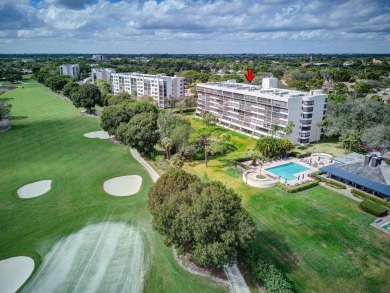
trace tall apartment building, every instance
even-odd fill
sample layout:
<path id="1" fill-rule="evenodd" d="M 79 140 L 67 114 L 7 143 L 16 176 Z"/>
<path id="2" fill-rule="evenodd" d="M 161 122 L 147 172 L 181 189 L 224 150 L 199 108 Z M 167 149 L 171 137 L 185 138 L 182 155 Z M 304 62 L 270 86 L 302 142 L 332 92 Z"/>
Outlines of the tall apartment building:
<path id="1" fill-rule="evenodd" d="M 184 78 L 176 76 L 172 77 L 166 76 L 162 74 L 153 75 L 136 73 L 116 73 L 111 75 L 111 79 L 112 93 L 115 95 L 121 92 L 126 92 L 130 94 L 136 93 L 139 96 L 150 96 L 157 103 L 158 107 L 163 108 L 169 107 L 169 98 L 175 98 L 184 96 Z"/>
<path id="2" fill-rule="evenodd" d="M 65 65 L 60 65 L 60 74 L 62 75 L 66 75 L 72 77 L 79 77 L 80 73 L 80 71 L 79 64 L 63 64 Z"/>
<path id="3" fill-rule="evenodd" d="M 108 83 L 112 82 L 111 81 L 111 74 L 115 73 L 115 70 L 111 68 L 92 68 L 91 73 L 92 78 L 92 82 L 96 82 L 96 80 L 100 79 L 104 80 Z"/>
<path id="4" fill-rule="evenodd" d="M 307 92 L 288 90 L 277 88 L 277 78 L 264 78 L 261 86 L 236 83 L 235 81 L 203 83 L 197 85 L 198 99 L 198 104 L 195 115 L 200 116 L 202 111 L 209 112 L 213 114 L 219 118 L 219 124 L 225 127 L 236 130 L 251 136 L 260 137 L 270 135 L 271 125 L 276 124 L 282 129 L 275 134 L 279 137 L 285 137 L 283 130 L 289 121 L 293 121 L 295 125 L 292 133 L 288 138 L 293 144 L 307 144 L 314 141 L 318 141 L 322 134 L 322 129 L 316 125 L 323 117 L 326 112 L 327 102 L 327 95 L 320 90 L 314 90 Z"/>

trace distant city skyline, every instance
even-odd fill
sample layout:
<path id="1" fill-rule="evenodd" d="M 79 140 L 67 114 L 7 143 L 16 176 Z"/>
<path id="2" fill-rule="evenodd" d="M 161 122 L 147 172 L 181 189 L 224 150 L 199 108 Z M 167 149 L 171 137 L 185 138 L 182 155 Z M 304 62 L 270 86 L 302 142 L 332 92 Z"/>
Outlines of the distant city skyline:
<path id="1" fill-rule="evenodd" d="M 90 0 L 0 0 L 0 54 L 22 53 L 129 54 L 224 54 L 253 53 L 257 54 L 306 53 L 367 53 L 390 54 L 390 3 L 385 0 L 360 0 L 300 1 L 270 0 L 259 1 L 239 0 L 198 1 L 176 0 L 147 1 Z"/>

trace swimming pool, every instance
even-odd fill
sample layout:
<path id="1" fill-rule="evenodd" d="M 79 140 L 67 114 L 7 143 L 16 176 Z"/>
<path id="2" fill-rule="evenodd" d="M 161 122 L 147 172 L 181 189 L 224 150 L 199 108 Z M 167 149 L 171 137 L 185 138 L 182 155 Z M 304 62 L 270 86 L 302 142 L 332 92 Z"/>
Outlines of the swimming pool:
<path id="1" fill-rule="evenodd" d="M 273 167 L 265 169 L 267 171 L 279 177 L 279 176 L 284 179 L 286 179 L 289 181 L 298 179 L 293 175 L 295 174 L 310 170 L 310 169 L 299 164 L 292 162 L 290 163 L 289 163 Z"/>
<path id="2" fill-rule="evenodd" d="M 390 221 L 389 221 L 385 223 L 380 226 L 380 227 L 389 231 L 390 231 Z"/>

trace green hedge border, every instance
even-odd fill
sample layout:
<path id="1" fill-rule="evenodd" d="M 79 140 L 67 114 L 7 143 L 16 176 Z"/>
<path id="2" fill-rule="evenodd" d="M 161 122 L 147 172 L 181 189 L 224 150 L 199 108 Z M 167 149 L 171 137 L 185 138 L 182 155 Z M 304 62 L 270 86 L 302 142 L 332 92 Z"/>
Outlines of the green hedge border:
<path id="1" fill-rule="evenodd" d="M 388 210 L 390 207 L 390 202 L 387 202 L 378 198 L 368 195 L 365 193 L 357 189 L 352 189 L 351 192 L 354 196 L 364 200 L 368 200 L 379 204 L 387 208 Z"/>
<path id="2" fill-rule="evenodd" d="M 319 180 L 314 180 L 307 183 L 302 184 L 295 187 L 289 187 L 279 182 L 276 182 L 275 186 L 284 191 L 288 193 L 294 193 L 302 191 L 313 187 L 319 184 Z"/>
<path id="3" fill-rule="evenodd" d="M 387 215 L 388 213 L 388 209 L 372 201 L 368 200 L 362 200 L 364 201 L 360 202 L 359 207 L 365 211 L 377 217 L 382 217 Z"/>
<path id="4" fill-rule="evenodd" d="M 343 184 L 332 180 L 330 180 L 319 175 L 326 173 L 322 171 L 316 171 L 318 172 L 314 172 L 308 175 L 313 178 L 314 178 L 319 181 L 323 182 L 333 187 L 333 188 L 340 189 L 346 189 L 346 185 Z"/>

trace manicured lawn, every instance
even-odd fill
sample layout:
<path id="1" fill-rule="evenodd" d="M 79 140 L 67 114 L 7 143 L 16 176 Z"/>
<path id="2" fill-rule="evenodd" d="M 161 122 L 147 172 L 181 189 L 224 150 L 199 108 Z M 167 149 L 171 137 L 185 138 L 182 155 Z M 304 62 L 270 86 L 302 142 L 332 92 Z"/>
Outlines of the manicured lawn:
<path id="1" fill-rule="evenodd" d="M 79 111 L 70 102 L 59 99 L 49 92 L 46 88 L 32 80 L 25 80 L 26 84 L 20 84 L 18 89 L 7 92 L 0 97 L 7 100 L 13 105 L 12 112 L 14 119 L 11 123 L 12 127 L 10 131 L 0 134 L 0 259 L 21 255 L 28 255 L 34 258 L 38 267 L 42 260 L 56 242 L 65 236 L 77 231 L 89 224 L 98 223 L 109 220 L 113 222 L 123 222 L 135 226 L 141 231 L 145 244 L 147 271 L 145 279 L 144 292 L 217 292 L 226 291 L 223 287 L 204 278 L 195 276 L 181 269 L 174 259 L 170 248 L 165 247 L 160 236 L 152 230 L 150 214 L 147 210 L 147 191 L 153 183 L 145 171 L 132 157 L 127 148 L 104 140 L 83 138 L 83 133 L 100 130 L 99 120 L 80 116 Z M 139 175 L 144 179 L 140 192 L 136 195 L 122 198 L 109 196 L 102 189 L 103 181 L 114 177 L 133 174 Z M 16 197 L 16 190 L 22 185 L 44 179 L 53 179 L 52 189 L 46 194 L 33 199 L 21 200 Z"/>
<path id="2" fill-rule="evenodd" d="M 258 230 L 255 242 L 256 249 L 267 259 L 273 263 L 284 272 L 293 283 L 298 292 L 390 292 L 390 286 L 390 236 L 368 225 L 376 219 L 360 211 L 356 202 L 330 190 L 320 186 L 301 192 L 290 195 L 275 188 L 265 189 L 257 189 L 244 184 L 240 176 L 224 165 L 224 157 L 218 157 L 209 161 L 208 167 L 201 161 L 189 162 L 185 164 L 184 170 L 198 175 L 205 180 L 219 180 L 235 190 L 242 196 L 243 204 L 249 212 L 256 223 Z M 252 148 L 254 144 L 254 139 L 229 131 L 233 140 L 242 142 L 237 151 L 225 157 L 233 158 L 242 157 L 246 152 L 247 148 Z M 202 122 L 197 119 L 192 119 L 192 124 L 201 128 Z M 334 156 L 340 154 L 333 152 Z"/>

